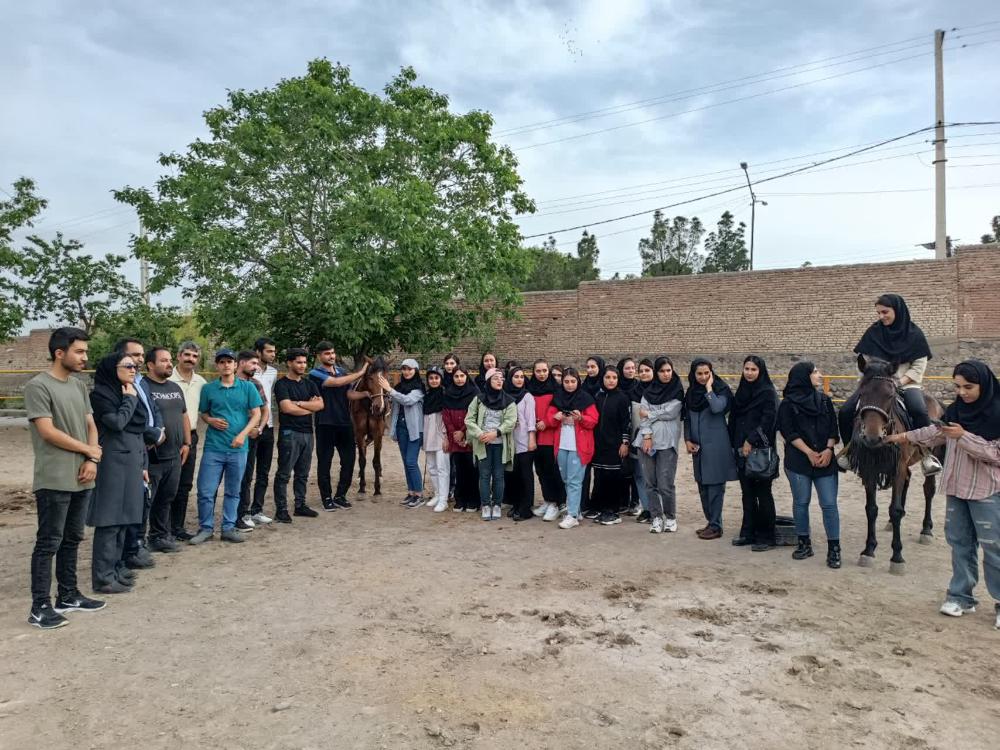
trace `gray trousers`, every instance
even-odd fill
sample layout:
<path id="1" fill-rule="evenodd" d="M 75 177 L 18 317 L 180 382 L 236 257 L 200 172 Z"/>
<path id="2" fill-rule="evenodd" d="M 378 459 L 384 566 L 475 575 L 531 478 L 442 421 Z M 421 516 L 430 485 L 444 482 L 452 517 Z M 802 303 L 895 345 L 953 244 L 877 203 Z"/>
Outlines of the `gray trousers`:
<path id="1" fill-rule="evenodd" d="M 287 511 L 287 490 L 289 480 L 294 472 L 293 491 L 295 508 L 305 505 L 305 501 L 314 442 L 312 433 L 281 429 L 278 439 L 278 466 L 274 481 L 274 497 L 277 511 Z"/>
<path id="2" fill-rule="evenodd" d="M 653 456 L 649 456 L 643 451 L 639 450 L 639 458 L 641 465 L 642 480 L 645 485 L 649 505 L 648 510 L 652 518 L 663 517 L 669 520 L 676 520 L 676 501 L 675 480 L 678 458 L 677 450 L 672 448 L 664 450 L 657 450 Z"/>
<path id="3" fill-rule="evenodd" d="M 698 484 L 699 493 L 704 514 L 709 528 L 713 528 L 722 531 L 722 515 L 726 485 L 723 483 L 707 485 L 703 484 Z"/>
<path id="4" fill-rule="evenodd" d="M 116 573 L 117 567 L 123 556 L 127 526 L 102 526 L 94 528 L 92 551 L 92 585 L 95 590 L 102 586 L 113 583 L 117 577 Z"/>

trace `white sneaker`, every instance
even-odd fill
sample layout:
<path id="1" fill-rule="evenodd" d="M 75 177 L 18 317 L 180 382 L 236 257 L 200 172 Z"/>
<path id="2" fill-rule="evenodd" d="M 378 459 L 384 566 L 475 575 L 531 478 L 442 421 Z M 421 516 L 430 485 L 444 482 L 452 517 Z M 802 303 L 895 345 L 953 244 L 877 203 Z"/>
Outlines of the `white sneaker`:
<path id="1" fill-rule="evenodd" d="M 492 520 L 501 520 L 502 514 L 501 505 L 492 505 L 492 511 L 491 516 Z"/>
<path id="2" fill-rule="evenodd" d="M 663 530 L 669 533 L 676 532 L 678 527 L 676 519 L 664 519 Z"/>
<path id="3" fill-rule="evenodd" d="M 427 501 L 427 506 L 433 510 L 439 502 L 439 496 L 435 495 Z"/>
<path id="4" fill-rule="evenodd" d="M 447 499 L 443 497 L 439 497 L 436 504 L 432 507 L 434 512 L 441 512 L 446 511 L 448 507 L 448 503 Z"/>
<path id="5" fill-rule="evenodd" d="M 579 525 L 579 520 L 575 517 L 571 515 L 567 514 L 559 524 L 559 528 L 564 529 L 569 529 L 575 527 Z"/>
<path id="6" fill-rule="evenodd" d="M 939 613 L 953 617 L 959 617 L 965 614 L 970 614 L 975 613 L 976 609 L 974 605 L 964 605 L 951 600 L 947 600 L 940 606 Z"/>
<path id="7" fill-rule="evenodd" d="M 532 512 L 535 517 L 544 517 L 548 511 L 548 509 L 551 504 L 549 503 L 544 503 L 540 505 L 533 508 Z"/>
<path id="8" fill-rule="evenodd" d="M 492 515 L 491 506 L 487 505 L 483 505 L 481 514 L 482 520 L 489 521 L 492 519 Z"/>
<path id="9" fill-rule="evenodd" d="M 650 527 L 650 533 L 659 534 L 663 532 L 664 528 L 664 519 L 660 516 L 656 516 L 652 521 Z"/>
<path id="10" fill-rule="evenodd" d="M 262 513 L 258 513 L 251 517 L 252 522 L 256 525 L 264 525 L 272 523 L 273 519 L 269 517 Z"/>
<path id="11" fill-rule="evenodd" d="M 557 519 L 560 513 L 558 504 L 550 503 L 546 505 L 546 509 L 542 517 L 543 521 L 553 521 Z"/>
<path id="12" fill-rule="evenodd" d="M 252 517 L 248 514 L 241 517 L 244 524 L 252 529 L 256 525 Z"/>

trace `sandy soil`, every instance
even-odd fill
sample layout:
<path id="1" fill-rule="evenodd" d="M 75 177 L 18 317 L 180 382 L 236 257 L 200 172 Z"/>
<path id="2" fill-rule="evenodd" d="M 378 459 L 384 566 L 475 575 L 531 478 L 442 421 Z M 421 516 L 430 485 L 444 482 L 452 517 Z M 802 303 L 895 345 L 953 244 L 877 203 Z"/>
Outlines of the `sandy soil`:
<path id="1" fill-rule="evenodd" d="M 680 533 L 655 537 L 631 520 L 610 529 L 587 524 L 567 532 L 540 521 L 483 523 L 473 515 L 402 509 L 396 504 L 402 490 L 399 454 L 387 449 L 387 495 L 359 502 L 354 509 L 256 531 L 244 546 L 210 544 L 158 559 L 132 593 L 114 597 L 104 612 L 71 615 L 71 626 L 47 633 L 27 627 L 28 565 L 35 523 L 29 489 L 31 454 L 25 426 L 0 425 L 0 592 L 6 605 L 0 618 L 0 748 L 78 748 L 714 748 L 995 748 L 1000 724 L 1000 635 L 992 629 L 991 606 L 955 621 L 936 614 L 950 572 L 941 506 L 934 511 L 938 535 L 931 547 L 916 545 L 917 514 L 906 519 L 906 576 L 889 575 L 886 537 L 874 569 L 854 565 L 863 537 L 863 498 L 856 481 L 846 481 L 841 493 L 846 565 L 840 572 L 826 569 L 822 556 L 794 563 L 787 549 L 755 554 L 728 544 L 739 522 L 738 487 L 729 485 L 726 540 L 702 542 L 692 534 L 702 521 L 687 460 L 679 471 Z M 776 481 L 780 512 L 790 512 L 787 483 Z M 89 582 L 89 541 L 81 550 L 80 581 Z"/>

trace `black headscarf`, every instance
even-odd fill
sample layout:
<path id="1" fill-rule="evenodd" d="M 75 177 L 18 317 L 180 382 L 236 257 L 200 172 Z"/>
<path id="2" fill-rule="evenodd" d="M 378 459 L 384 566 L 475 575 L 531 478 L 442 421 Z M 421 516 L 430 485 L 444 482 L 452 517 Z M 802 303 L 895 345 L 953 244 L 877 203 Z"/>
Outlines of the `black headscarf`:
<path id="1" fill-rule="evenodd" d="M 604 385 L 596 398 L 596 403 L 600 417 L 595 430 L 595 445 L 603 447 L 616 447 L 622 443 L 623 436 L 627 435 L 630 427 L 630 398 L 622 391 L 621 386 L 617 385 L 610 390 Z"/>
<path id="2" fill-rule="evenodd" d="M 974 359 L 964 361 L 955 367 L 955 372 L 971 382 L 977 382 L 980 387 L 980 397 L 975 401 L 968 404 L 959 399 L 947 407 L 944 418 L 949 422 L 960 424 L 965 430 L 989 441 L 1000 439 L 1000 384 L 994 374 L 985 362 Z"/>
<path id="3" fill-rule="evenodd" d="M 419 390 L 426 393 L 426 388 L 420 376 L 419 370 L 415 368 L 413 376 L 407 379 L 401 375 L 398 383 L 394 388 L 398 393 L 407 394 L 414 390 Z"/>
<path id="4" fill-rule="evenodd" d="M 643 397 L 647 389 L 652 385 L 652 381 L 648 383 L 642 381 L 638 376 L 638 369 L 644 365 L 649 367 L 652 371 L 654 364 L 649 358 L 644 358 L 637 363 L 637 373 L 634 386 L 629 394 L 631 401 L 638 403 Z M 656 376 L 654 370 L 654 381 Z"/>
<path id="5" fill-rule="evenodd" d="M 428 376 L 433 373 L 441 376 L 442 384 L 437 387 L 433 387 L 427 386 L 423 403 L 423 414 L 432 414 L 441 412 L 444 405 L 444 381 L 443 372 L 440 368 L 434 367 L 430 367 L 427 371 Z"/>
<path id="6" fill-rule="evenodd" d="M 117 368 L 120 362 L 127 358 L 117 351 L 106 356 L 99 362 L 95 371 L 94 382 L 94 388 L 90 396 L 91 403 L 93 410 L 98 417 L 102 414 L 117 411 L 125 397 L 122 391 L 123 383 L 118 379 Z M 142 400 L 137 398 L 138 403 L 135 409 L 142 413 L 142 424 L 145 425 L 148 415 Z M 136 390 L 141 386 L 135 385 Z"/>
<path id="7" fill-rule="evenodd" d="M 513 397 L 503 389 L 503 386 L 499 389 L 493 387 L 492 378 L 486 383 L 485 389 L 478 396 L 479 400 L 489 409 L 501 411 L 514 402 Z M 491 369 L 496 369 L 497 373 L 503 372 L 496 368 Z"/>
<path id="8" fill-rule="evenodd" d="M 447 371 L 444 366 L 444 361 L 450 359 L 454 359 L 456 363 L 456 370 L 461 366 L 461 362 L 457 356 L 453 354 L 449 354 L 442 363 L 441 370 L 442 374 L 443 386 L 446 387 L 452 383 L 454 371 L 450 372 Z"/>
<path id="9" fill-rule="evenodd" d="M 532 372 L 532 377 L 528 379 L 525 386 L 528 392 L 535 397 L 554 394 L 556 390 L 557 386 L 551 372 L 543 382 L 536 379 Z"/>
<path id="10" fill-rule="evenodd" d="M 481 356 L 478 373 L 474 380 L 475 385 L 479 388 L 480 391 L 485 393 L 486 389 L 485 374 L 489 368 L 485 366 L 484 362 L 486 354 L 493 354 L 496 363 L 495 367 L 499 369 L 500 365 L 499 359 L 495 353 L 488 351 Z"/>
<path id="11" fill-rule="evenodd" d="M 726 395 L 729 399 L 729 405 L 731 409 L 733 393 L 727 383 L 714 373 L 714 368 L 711 362 L 704 358 L 696 358 L 691 364 L 688 378 L 689 382 L 689 387 L 686 398 L 686 407 L 689 412 L 699 412 L 708 407 L 707 390 L 704 385 L 699 384 L 695 374 L 698 367 L 707 365 L 713 373 L 713 392 L 718 396 Z"/>
<path id="12" fill-rule="evenodd" d="M 751 383 L 741 376 L 740 382 L 733 398 L 731 414 L 737 416 L 751 412 L 762 407 L 767 403 L 773 403 L 777 397 L 777 392 L 770 378 L 766 363 L 762 358 L 755 355 L 749 355 L 744 361 L 744 365 L 748 362 L 752 362 L 758 367 L 760 372 L 756 380 Z"/>
<path id="13" fill-rule="evenodd" d="M 512 377 L 514 373 L 519 371 L 524 373 L 524 368 L 516 365 L 509 369 L 506 375 L 503 390 L 511 396 L 516 403 L 520 403 L 527 392 L 525 384 L 519 388 L 514 386 Z"/>
<path id="14" fill-rule="evenodd" d="M 854 349 L 855 353 L 878 358 L 891 363 L 895 367 L 904 362 L 911 362 L 922 357 L 930 359 L 932 355 L 925 334 L 911 319 L 907 304 L 901 296 L 894 294 L 887 294 L 879 297 L 876 303 L 891 307 L 895 312 L 895 319 L 891 326 L 885 326 L 879 321 L 872 323 L 866 331 Z"/>
<path id="15" fill-rule="evenodd" d="M 584 377 L 579 387 L 584 390 L 594 398 L 603 386 L 603 378 L 606 367 L 605 361 L 601 356 L 595 355 L 588 357 L 587 361 L 594 360 L 598 366 L 598 373 L 594 378 L 589 375 Z"/>
<path id="16" fill-rule="evenodd" d="M 619 374 L 619 387 L 626 396 L 632 401 L 638 401 L 638 398 L 634 398 L 634 394 L 640 383 L 637 376 L 626 378 L 623 369 L 626 362 L 631 361 L 635 362 L 631 357 L 627 357 L 620 360 L 617 365 L 617 369 Z"/>
<path id="17" fill-rule="evenodd" d="M 566 390 L 564 386 L 561 386 L 557 389 L 553 398 L 552 404 L 557 410 L 570 412 L 576 410 L 582 412 L 591 405 L 595 404 L 595 400 L 593 396 L 582 389 L 582 384 L 578 379 L 578 385 L 575 391 L 571 393 Z"/>
<path id="18" fill-rule="evenodd" d="M 660 405 L 672 400 L 684 400 L 684 390 L 678 374 L 674 368 L 671 380 L 665 383 L 659 379 L 659 369 L 665 364 L 669 363 L 673 367 L 672 362 L 666 357 L 658 357 L 651 366 L 654 373 L 653 380 L 645 386 L 642 396 L 650 405 Z"/>
<path id="19" fill-rule="evenodd" d="M 444 387 L 443 406 L 448 409 L 466 410 L 471 402 L 480 392 L 469 375 L 468 371 L 465 367 L 459 366 L 456 371 L 460 370 L 466 374 L 466 381 L 464 385 L 460 387 L 455 384 L 454 380 Z"/>
<path id="20" fill-rule="evenodd" d="M 795 364 L 790 370 L 783 393 L 783 398 L 795 406 L 800 413 L 814 417 L 819 416 L 823 408 L 823 394 L 811 383 L 811 375 L 816 368 L 813 362 L 802 361 Z"/>

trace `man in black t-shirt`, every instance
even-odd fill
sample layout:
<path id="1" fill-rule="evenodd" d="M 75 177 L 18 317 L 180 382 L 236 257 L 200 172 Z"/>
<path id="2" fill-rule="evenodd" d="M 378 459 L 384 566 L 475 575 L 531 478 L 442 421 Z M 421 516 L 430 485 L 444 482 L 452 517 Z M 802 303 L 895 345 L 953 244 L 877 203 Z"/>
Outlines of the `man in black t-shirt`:
<path id="1" fill-rule="evenodd" d="M 187 461 L 191 445 L 191 425 L 183 392 L 177 383 L 170 380 L 173 370 L 171 351 L 162 347 L 154 347 L 144 354 L 147 376 L 142 381 L 140 387 L 144 388 L 152 403 L 156 404 L 161 415 L 165 434 L 163 442 L 149 449 L 149 493 L 151 501 L 148 521 L 149 525 L 148 548 L 153 551 L 166 553 L 177 552 L 179 548 L 171 534 L 171 505 L 179 484 L 182 465 Z M 140 537 L 144 536 L 146 528 L 141 528 Z"/>
<path id="2" fill-rule="evenodd" d="M 315 517 L 317 513 L 306 505 L 305 498 L 313 448 L 313 414 L 323 409 L 323 400 L 315 384 L 308 378 L 304 377 L 307 366 L 307 353 L 305 349 L 291 347 L 286 354 L 286 375 L 275 383 L 272 403 L 279 415 L 278 467 L 274 482 L 274 491 L 276 510 L 276 521 L 284 523 L 292 523 L 287 508 L 287 485 L 294 471 L 293 490 L 296 516 Z"/>

